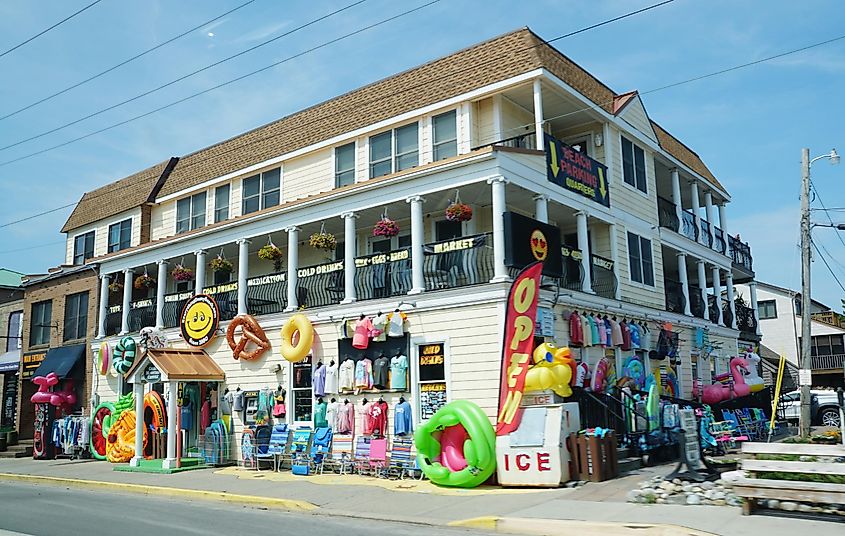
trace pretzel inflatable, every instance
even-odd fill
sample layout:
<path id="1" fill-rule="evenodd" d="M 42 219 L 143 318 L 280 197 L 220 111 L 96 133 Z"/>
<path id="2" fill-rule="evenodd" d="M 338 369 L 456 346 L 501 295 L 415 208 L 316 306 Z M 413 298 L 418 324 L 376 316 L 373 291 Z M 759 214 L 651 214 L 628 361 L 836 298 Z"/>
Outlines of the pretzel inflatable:
<path id="1" fill-rule="evenodd" d="M 270 348 L 270 344 L 264 332 L 254 317 L 250 315 L 237 315 L 230 323 L 228 327 L 226 337 L 229 345 L 233 352 L 234 359 L 254 360 L 258 358 L 266 351 Z M 242 328 L 239 340 L 235 342 L 235 332 L 238 327 Z M 251 351 L 246 351 L 246 347 L 250 342 L 254 343 L 256 347 Z"/>

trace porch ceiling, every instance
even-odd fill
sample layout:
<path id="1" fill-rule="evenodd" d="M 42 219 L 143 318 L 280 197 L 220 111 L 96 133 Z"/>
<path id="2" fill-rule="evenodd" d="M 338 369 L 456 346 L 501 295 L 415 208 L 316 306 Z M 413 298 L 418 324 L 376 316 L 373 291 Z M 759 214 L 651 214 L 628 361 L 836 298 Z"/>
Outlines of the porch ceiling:
<path id="1" fill-rule="evenodd" d="M 578 124 L 590 123 L 597 120 L 598 116 L 589 109 L 584 110 L 585 106 L 574 97 L 560 92 L 558 88 L 541 81 L 543 108 L 544 117 L 554 130 L 562 130 Z M 529 112 L 533 114 L 533 84 L 525 84 L 503 92 L 503 95 Z"/>

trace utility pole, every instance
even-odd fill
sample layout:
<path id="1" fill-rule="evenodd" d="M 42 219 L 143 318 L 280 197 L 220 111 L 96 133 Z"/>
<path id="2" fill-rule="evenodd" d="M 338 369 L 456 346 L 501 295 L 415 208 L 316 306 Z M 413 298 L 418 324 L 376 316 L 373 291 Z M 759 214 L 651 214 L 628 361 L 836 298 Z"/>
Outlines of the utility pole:
<path id="1" fill-rule="evenodd" d="M 800 436 L 804 438 L 809 437 L 811 422 L 811 385 L 807 377 L 812 369 L 811 342 L 811 231 L 809 193 L 810 195 L 810 160 L 808 148 L 802 148 L 801 228 L 801 255 L 802 265 L 801 276 L 802 280 L 801 299 L 801 353 L 799 359 L 800 407 Z"/>

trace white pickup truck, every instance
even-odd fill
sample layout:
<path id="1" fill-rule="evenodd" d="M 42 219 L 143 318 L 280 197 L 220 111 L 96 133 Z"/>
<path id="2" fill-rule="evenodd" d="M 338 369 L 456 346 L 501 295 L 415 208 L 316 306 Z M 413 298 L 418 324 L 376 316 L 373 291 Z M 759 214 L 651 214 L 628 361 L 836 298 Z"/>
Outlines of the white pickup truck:
<path id="1" fill-rule="evenodd" d="M 813 418 L 813 423 L 817 425 L 839 427 L 840 421 L 839 405 L 837 392 L 833 390 L 811 389 L 812 401 L 811 410 Z M 800 418 L 800 391 L 793 391 L 782 395 L 781 400 L 784 418 L 790 421 L 798 421 Z"/>

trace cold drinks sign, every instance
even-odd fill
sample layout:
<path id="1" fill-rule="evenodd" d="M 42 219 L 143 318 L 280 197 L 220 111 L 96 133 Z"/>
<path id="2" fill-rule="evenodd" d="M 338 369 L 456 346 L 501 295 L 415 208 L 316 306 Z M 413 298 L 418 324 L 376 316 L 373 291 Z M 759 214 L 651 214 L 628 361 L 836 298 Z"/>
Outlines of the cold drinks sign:
<path id="1" fill-rule="evenodd" d="M 549 135 L 544 134 L 544 148 L 546 155 L 548 180 L 565 188 L 588 198 L 607 207 L 610 205 L 606 166 Z"/>

